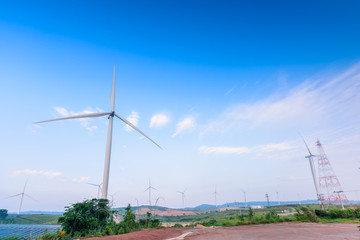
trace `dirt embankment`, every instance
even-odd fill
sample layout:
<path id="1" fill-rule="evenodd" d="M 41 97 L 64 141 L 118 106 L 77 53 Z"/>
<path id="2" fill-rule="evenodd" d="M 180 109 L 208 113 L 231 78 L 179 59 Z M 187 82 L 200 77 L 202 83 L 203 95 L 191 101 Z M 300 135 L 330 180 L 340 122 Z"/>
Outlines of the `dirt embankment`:
<path id="1" fill-rule="evenodd" d="M 138 239 L 155 240 L 164 240 L 168 239 L 177 240 L 224 240 L 276 240 L 281 239 L 304 240 L 317 240 L 321 239 L 332 240 L 339 240 L 343 239 L 352 240 L 360 240 L 360 232 L 358 228 L 358 224 L 341 224 L 301 223 L 282 223 L 280 224 L 251 225 L 231 227 L 194 228 L 169 228 L 146 230 L 134 232 L 122 235 L 93 238 L 91 239 L 104 240 L 134 240 Z"/>

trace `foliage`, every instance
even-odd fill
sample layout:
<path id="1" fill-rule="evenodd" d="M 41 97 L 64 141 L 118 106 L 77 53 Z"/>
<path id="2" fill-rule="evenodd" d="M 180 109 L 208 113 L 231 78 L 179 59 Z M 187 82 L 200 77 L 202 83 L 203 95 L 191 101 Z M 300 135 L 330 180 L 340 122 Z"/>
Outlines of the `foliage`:
<path id="1" fill-rule="evenodd" d="M 82 237 L 100 230 L 106 226 L 110 222 L 111 212 L 109 205 L 109 201 L 106 199 L 92 199 L 90 200 L 85 200 L 84 202 L 73 204 L 69 207 L 70 206 L 66 207 L 66 210 L 62 217 L 59 217 L 58 222 L 62 224 L 62 227 L 69 236 L 78 236 Z"/>
<path id="2" fill-rule="evenodd" d="M 252 208 L 250 208 L 249 211 L 248 216 L 250 220 L 252 220 L 254 216 L 254 212 Z"/>
<path id="3" fill-rule="evenodd" d="M 178 228 L 182 228 L 184 226 L 182 224 L 176 223 L 176 225 L 175 223 L 173 227 Z"/>
<path id="4" fill-rule="evenodd" d="M 296 212 L 295 216 L 298 221 L 307 222 L 318 222 L 319 219 L 315 213 L 315 210 L 310 209 L 306 207 L 301 207 L 296 209 L 297 213 Z"/>
<path id="5" fill-rule="evenodd" d="M 36 238 L 36 239 L 41 240 L 55 240 L 60 239 L 57 232 L 52 232 L 54 233 L 46 233 Z"/>
<path id="6" fill-rule="evenodd" d="M 8 215 L 8 210 L 6 209 L 0 209 L 0 219 L 2 223 L 7 217 Z"/>

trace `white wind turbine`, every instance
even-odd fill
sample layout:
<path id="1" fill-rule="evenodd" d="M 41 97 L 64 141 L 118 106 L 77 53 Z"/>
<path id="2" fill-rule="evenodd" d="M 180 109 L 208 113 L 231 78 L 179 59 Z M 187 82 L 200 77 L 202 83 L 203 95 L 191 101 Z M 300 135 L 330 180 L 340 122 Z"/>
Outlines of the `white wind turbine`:
<path id="1" fill-rule="evenodd" d="M 180 191 L 176 191 L 182 195 L 182 208 L 184 208 L 184 205 L 185 193 L 187 189 L 186 189 L 182 192 Z"/>
<path id="2" fill-rule="evenodd" d="M 6 199 L 19 196 L 21 195 L 21 197 L 19 205 L 18 212 L 17 214 L 19 215 L 21 210 L 22 205 L 24 196 L 25 196 L 33 200 L 36 200 L 34 199 L 29 195 L 25 193 L 25 189 L 28 181 L 26 181 L 24 187 L 23 186 L 23 191 L 21 193 L 5 198 Z"/>
<path id="3" fill-rule="evenodd" d="M 144 191 L 144 192 L 149 191 L 149 204 L 151 207 L 151 189 L 153 189 L 159 191 L 157 189 L 151 186 L 151 181 L 149 177 L 149 187 L 145 190 Z"/>
<path id="4" fill-rule="evenodd" d="M 316 180 L 316 174 L 313 159 L 313 157 L 317 157 L 317 155 L 313 155 L 310 150 L 307 144 L 302 136 L 301 136 L 304 143 L 309 153 L 309 155 L 304 157 L 309 159 L 309 162 L 314 183 L 317 196 L 320 206 L 322 206 L 322 202 L 321 197 L 319 190 L 318 183 Z"/>
<path id="5" fill-rule="evenodd" d="M 87 183 L 88 184 L 94 186 L 96 186 L 98 189 L 98 198 L 99 200 L 101 190 L 102 188 L 101 189 L 102 182 L 101 184 Z"/>
<path id="6" fill-rule="evenodd" d="M 40 123 L 54 121 L 71 119 L 86 118 L 92 118 L 97 117 L 108 116 L 109 121 L 107 141 L 106 150 L 105 161 L 103 181 L 102 196 L 103 199 L 107 199 L 108 192 L 109 174 L 110 167 L 111 147 L 112 139 L 113 119 L 115 116 L 128 125 L 137 131 L 156 145 L 161 149 L 161 147 L 154 141 L 135 126 L 132 123 L 115 113 L 115 64 L 114 66 L 113 79 L 111 95 L 111 111 L 107 112 L 93 113 L 73 116 L 43 121 L 35 122 L 36 123 Z"/>

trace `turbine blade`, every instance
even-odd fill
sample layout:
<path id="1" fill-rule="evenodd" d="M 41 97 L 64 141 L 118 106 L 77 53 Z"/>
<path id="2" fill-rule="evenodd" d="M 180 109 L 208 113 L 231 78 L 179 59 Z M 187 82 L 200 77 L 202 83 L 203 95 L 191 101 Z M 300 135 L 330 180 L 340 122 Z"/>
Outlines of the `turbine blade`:
<path id="1" fill-rule="evenodd" d="M 37 201 L 37 200 L 30 196 L 31 195 L 25 194 L 24 195 L 31 199 L 35 201 Z"/>
<path id="2" fill-rule="evenodd" d="M 111 108 L 112 112 L 114 111 L 115 95 L 115 64 L 114 64 L 113 79 L 112 89 L 111 94 Z"/>
<path id="3" fill-rule="evenodd" d="M 143 191 L 145 192 L 151 188 L 149 186 L 148 188 Z"/>
<path id="4" fill-rule="evenodd" d="M 27 179 L 24 185 L 24 187 L 22 193 L 26 192 L 25 191 L 25 189 L 28 181 Z"/>
<path id="5" fill-rule="evenodd" d="M 92 185 L 98 187 L 101 185 L 91 183 L 87 183 L 87 184 Z"/>
<path id="6" fill-rule="evenodd" d="M 304 137 L 299 133 L 298 133 L 302 139 L 310 155 L 310 156 L 314 156 L 311 152 L 306 142 L 305 141 Z"/>
<path id="7" fill-rule="evenodd" d="M 127 120 L 123 118 L 117 114 L 115 112 L 115 116 L 117 117 L 125 123 L 127 124 L 137 131 L 148 139 L 161 149 L 162 149 L 159 145 L 144 133 L 131 123 Z"/>
<path id="8" fill-rule="evenodd" d="M 95 113 L 79 115 L 68 117 L 54 119 L 42 121 L 34 122 L 33 124 L 43 123 L 46 122 L 62 120 L 72 119 L 83 118 L 102 117 L 101 116 L 109 115 L 111 113 L 109 112 L 104 112 L 100 113 Z"/>
<path id="9" fill-rule="evenodd" d="M 4 198 L 0 199 L 2 200 L 14 197 L 21 195 L 23 194 L 21 193 L 14 195 Z"/>
<path id="10" fill-rule="evenodd" d="M 159 191 L 159 190 L 153 187 L 150 187 L 153 189 Z"/>

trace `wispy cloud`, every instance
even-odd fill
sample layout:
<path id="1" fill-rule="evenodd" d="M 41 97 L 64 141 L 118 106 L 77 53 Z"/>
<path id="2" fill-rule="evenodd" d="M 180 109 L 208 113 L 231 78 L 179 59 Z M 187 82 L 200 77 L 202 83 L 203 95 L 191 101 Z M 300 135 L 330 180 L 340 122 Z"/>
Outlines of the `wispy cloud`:
<path id="1" fill-rule="evenodd" d="M 34 176 L 40 176 L 53 177 L 57 177 L 63 175 L 63 173 L 61 172 L 47 171 L 37 170 L 25 169 L 23 170 L 17 170 L 15 171 L 10 175 L 15 176 L 27 175 Z"/>
<path id="2" fill-rule="evenodd" d="M 275 94 L 256 102 L 248 104 L 239 103 L 228 108 L 216 119 L 211 121 L 202 128 L 201 134 L 216 133 L 224 134 L 235 129 L 244 129 L 277 128 L 282 130 L 299 129 L 311 129 L 336 126 L 336 128 L 354 126 L 358 126 L 360 110 L 360 64 L 356 64 L 340 74 L 333 76 L 326 74 L 308 79 L 301 84 L 285 92 Z"/>
<path id="3" fill-rule="evenodd" d="M 157 113 L 152 116 L 151 119 L 149 127 L 152 128 L 159 128 L 163 127 L 169 123 L 170 121 L 170 117 L 164 113 Z"/>
<path id="4" fill-rule="evenodd" d="M 130 115 L 127 118 L 127 120 L 135 126 L 137 126 L 139 121 L 139 116 L 138 112 L 134 111 L 132 111 Z M 126 124 L 125 126 L 125 130 L 128 132 L 132 131 L 133 129 L 133 128 Z"/>
<path id="5" fill-rule="evenodd" d="M 90 178 L 89 176 L 86 177 L 74 178 L 73 177 L 71 181 L 73 182 L 80 183 L 87 182 L 91 179 Z"/>
<path id="6" fill-rule="evenodd" d="M 181 133 L 185 132 L 189 132 L 194 130 L 196 125 L 196 119 L 194 117 L 190 116 L 185 118 L 184 119 L 177 123 L 175 133 L 171 136 L 174 137 Z"/>
<path id="7" fill-rule="evenodd" d="M 280 143 L 268 144 L 261 145 L 251 146 L 253 147 L 241 146 L 234 147 L 226 146 L 211 146 L 213 147 L 205 146 L 198 147 L 198 151 L 204 154 L 213 155 L 235 155 L 254 154 L 258 157 L 267 158 L 276 158 L 273 156 L 277 156 L 277 158 L 285 158 L 281 156 L 289 157 L 289 153 L 294 152 L 296 146 L 287 142 Z"/>
<path id="8" fill-rule="evenodd" d="M 97 112 L 101 112 L 103 111 L 99 108 L 95 108 L 97 109 L 95 111 L 90 108 L 78 112 L 72 111 L 70 111 L 63 107 L 59 107 L 57 106 L 53 109 L 62 117 L 67 117 L 80 115 L 84 114 L 88 114 Z M 91 123 L 91 119 L 89 118 L 83 118 L 79 119 L 74 119 L 75 121 L 79 121 L 82 127 L 86 128 L 88 131 L 92 132 L 92 131 L 97 129 L 98 128 L 96 125 L 92 125 Z"/>
<path id="9" fill-rule="evenodd" d="M 230 154 L 241 155 L 245 153 L 247 153 L 251 151 L 252 150 L 246 147 L 232 147 L 222 146 L 210 147 L 206 146 L 202 146 L 197 149 L 202 153 L 209 154 L 221 154 L 228 155 Z"/>

